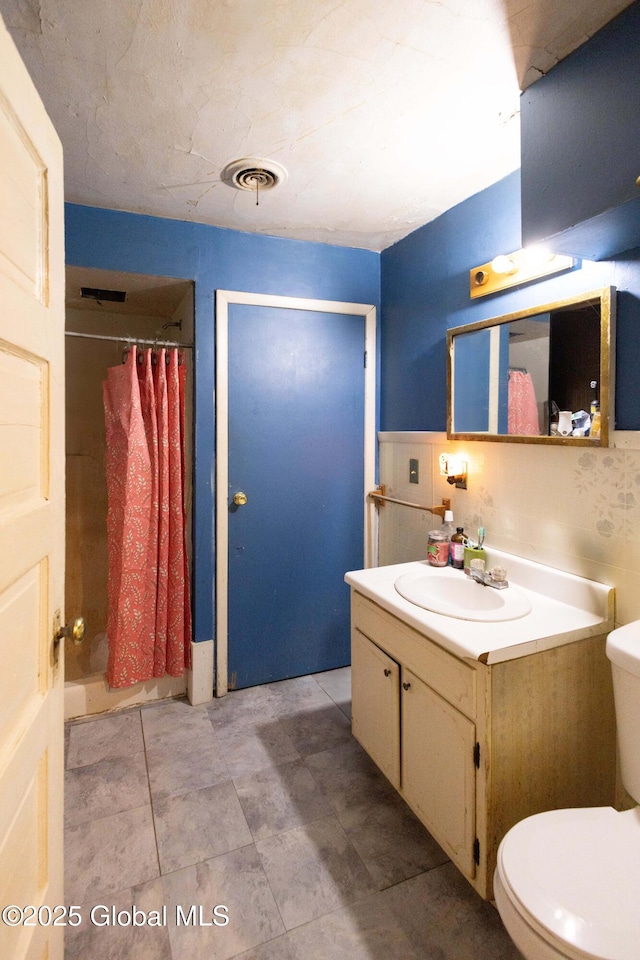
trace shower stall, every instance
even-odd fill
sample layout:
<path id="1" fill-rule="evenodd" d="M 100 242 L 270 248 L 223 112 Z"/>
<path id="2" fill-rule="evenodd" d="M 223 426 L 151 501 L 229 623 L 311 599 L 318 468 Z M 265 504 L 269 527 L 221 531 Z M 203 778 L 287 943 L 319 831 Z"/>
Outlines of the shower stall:
<path id="1" fill-rule="evenodd" d="M 69 266 L 67 270 L 66 357 L 66 622 L 82 615 L 86 625 L 84 642 L 76 646 L 70 638 L 65 641 L 65 719 L 85 716 L 148 701 L 185 694 L 188 677 L 166 675 L 115 689 L 107 684 L 105 677 L 109 650 L 107 632 L 109 616 L 107 514 L 106 442 L 103 385 L 109 369 L 122 363 L 132 346 L 178 345 L 186 368 L 184 466 L 188 569 L 191 565 L 192 424 L 193 396 L 194 289 L 191 281 Z"/>

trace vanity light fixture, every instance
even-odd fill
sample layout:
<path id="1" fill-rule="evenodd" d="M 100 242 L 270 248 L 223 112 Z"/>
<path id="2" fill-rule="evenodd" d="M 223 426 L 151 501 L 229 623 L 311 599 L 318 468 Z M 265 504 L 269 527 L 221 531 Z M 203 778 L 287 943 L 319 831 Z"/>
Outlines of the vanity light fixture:
<path id="1" fill-rule="evenodd" d="M 462 456 L 455 454 L 450 454 L 442 453 L 439 458 L 440 475 L 446 477 L 449 484 L 455 484 L 456 488 L 461 489 L 467 489 L 467 471 L 468 467 L 467 462 Z"/>
<path id="2" fill-rule="evenodd" d="M 509 287 L 533 281 L 571 268 L 578 262 L 572 257 L 553 254 L 540 247 L 532 247 L 504 255 L 498 255 L 490 262 L 474 268 L 470 269 L 470 295 L 472 299 L 495 293 Z"/>

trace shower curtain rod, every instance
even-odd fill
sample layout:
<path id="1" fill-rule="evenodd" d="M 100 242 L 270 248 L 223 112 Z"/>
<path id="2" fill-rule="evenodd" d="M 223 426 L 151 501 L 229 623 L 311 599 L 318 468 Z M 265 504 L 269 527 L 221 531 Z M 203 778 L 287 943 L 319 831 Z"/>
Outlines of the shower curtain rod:
<path id="1" fill-rule="evenodd" d="M 173 347 L 185 349 L 193 349 L 193 343 L 180 343 L 173 341 L 166 340 L 104 335 L 92 334 L 81 332 L 65 331 L 65 336 L 77 337 L 95 340 L 109 341 L 124 344 L 146 345 L 164 347 Z"/>

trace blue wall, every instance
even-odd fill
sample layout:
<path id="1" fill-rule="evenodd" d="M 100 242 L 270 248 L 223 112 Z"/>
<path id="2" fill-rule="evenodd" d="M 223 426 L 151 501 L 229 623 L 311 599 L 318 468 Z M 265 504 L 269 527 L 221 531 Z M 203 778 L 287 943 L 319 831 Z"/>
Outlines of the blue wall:
<path id="1" fill-rule="evenodd" d="M 579 269 L 502 293 L 471 301 L 469 297 L 469 269 L 491 260 L 497 253 L 508 253 L 520 249 L 520 175 L 516 172 L 455 207 L 384 251 L 381 256 L 382 300 L 381 329 L 381 430 L 446 430 L 446 329 L 515 311 L 612 284 L 618 291 L 616 390 L 617 429 L 640 430 L 640 249 L 627 252 L 614 261 L 582 262 Z"/>
<path id="2" fill-rule="evenodd" d="M 640 250 L 631 251 L 612 261 L 583 262 L 579 270 L 474 301 L 469 300 L 469 269 L 520 247 L 520 177 L 516 172 L 443 214 L 382 253 L 247 234 L 219 228 L 73 205 L 66 207 L 67 263 L 74 265 L 194 279 L 196 309 L 195 398 L 194 558 L 195 638 L 202 641 L 214 636 L 214 449 L 214 290 L 224 289 L 380 304 L 381 404 L 380 427 L 384 430 L 446 430 L 446 329 L 552 301 L 610 284 L 618 289 L 616 385 L 617 429 L 640 430 Z"/>
<path id="3" fill-rule="evenodd" d="M 195 280 L 195 459 L 194 496 L 194 639 L 203 641 L 214 637 L 214 520 L 215 513 L 214 332 L 214 290 L 221 289 L 375 304 L 379 308 L 380 294 L 379 255 L 368 251 L 250 234 L 207 226 L 68 204 L 66 208 L 66 262 L 73 265 Z"/>
<path id="4" fill-rule="evenodd" d="M 640 44 L 640 0 L 635 1 L 524 92 L 520 100 L 521 122 L 523 245 L 535 243 L 537 238 L 552 238 L 557 253 L 572 251 L 591 259 L 604 259 L 640 245 L 640 194 L 636 186 L 640 148 L 640 70 L 637 63 Z"/>

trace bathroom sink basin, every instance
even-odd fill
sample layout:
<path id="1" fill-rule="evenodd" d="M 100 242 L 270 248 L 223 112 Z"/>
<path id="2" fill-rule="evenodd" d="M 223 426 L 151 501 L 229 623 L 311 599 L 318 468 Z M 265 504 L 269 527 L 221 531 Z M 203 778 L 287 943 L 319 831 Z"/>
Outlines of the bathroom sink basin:
<path id="1" fill-rule="evenodd" d="M 440 571 L 411 572 L 400 576 L 394 583 L 396 591 L 406 600 L 432 612 L 457 619 L 484 622 L 498 622 L 518 619 L 527 615 L 531 610 L 531 603 L 525 594 L 512 585 L 502 590 L 480 584 L 463 574 L 444 569 Z"/>

